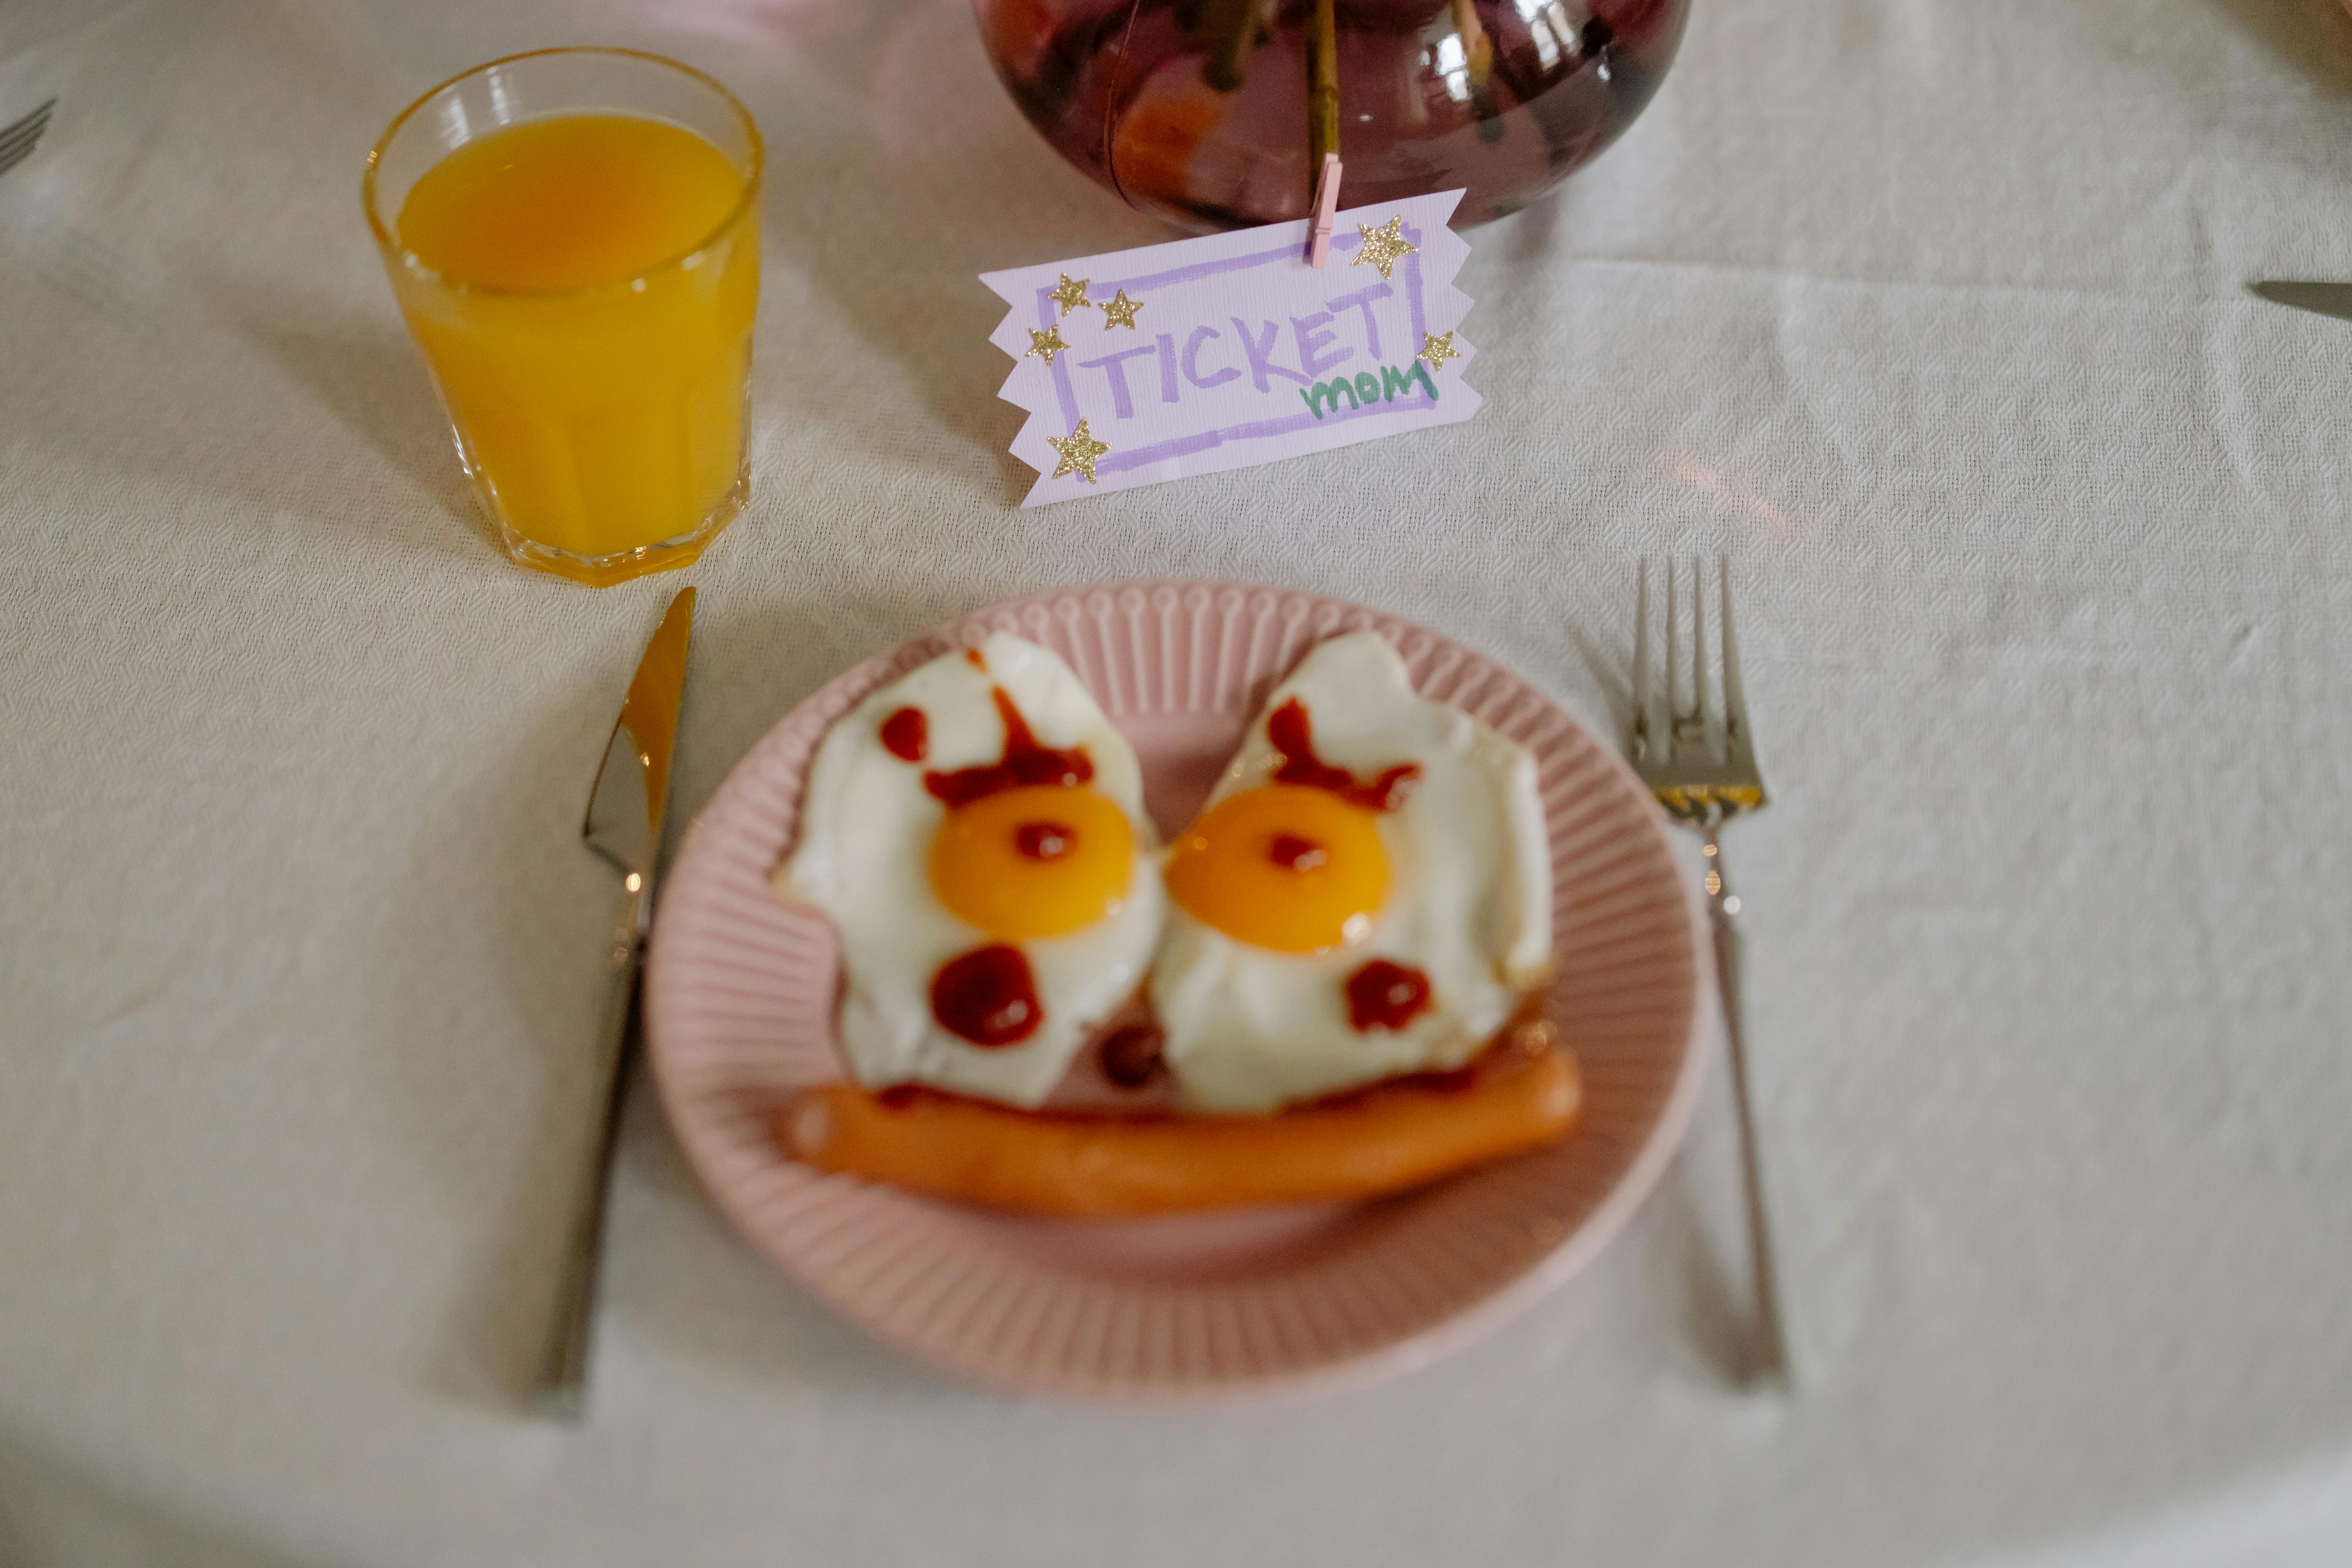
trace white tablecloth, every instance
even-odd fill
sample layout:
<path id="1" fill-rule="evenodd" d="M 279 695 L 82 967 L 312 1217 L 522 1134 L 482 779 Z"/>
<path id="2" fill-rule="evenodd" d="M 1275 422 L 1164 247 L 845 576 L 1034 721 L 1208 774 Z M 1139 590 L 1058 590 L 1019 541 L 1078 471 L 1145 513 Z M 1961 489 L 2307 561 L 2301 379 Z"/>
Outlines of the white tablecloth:
<path id="1" fill-rule="evenodd" d="M 1477 233 L 1465 279 L 1486 407 L 1471 426 L 1024 514 L 982 270 L 1155 237 L 1046 151 L 992 82 L 962 0 L 164 0 L 118 9 L 16 0 L 0 16 L 0 114 L 58 92 L 55 140 L 0 190 L 0 1559 L 12 1563 L 1328 1565 L 2336 1564 L 2352 1558 L 2352 861 L 2341 820 L 2352 763 L 2352 572 L 2343 387 L 2352 328 L 2251 300 L 2249 278 L 2352 276 L 2352 26 L 2329 0 L 1700 0 L 1681 60 L 1646 118 L 1555 204 Z M 518 1404 L 552 1279 L 552 1226 L 585 1136 L 606 877 L 575 840 L 583 792 L 630 668 L 676 578 L 594 594 L 507 566 L 486 543 L 360 220 L 360 160 L 387 117 L 442 75 L 515 48 L 601 39 L 665 49 L 722 75 L 757 111 L 772 150 L 752 507 L 704 563 L 677 803 L 690 812 L 762 730 L 840 665 L 997 595 L 1148 572 L 1234 575 L 1354 595 L 1480 646 L 1612 731 L 1623 722 L 1633 563 L 1644 551 L 1727 550 L 1740 577 L 1751 703 L 1777 804 L 1728 842 L 1750 921 L 1750 1025 L 1801 1382 L 1792 1397 L 1741 1394 L 1723 1380 L 1729 1169 L 1719 1101 L 1633 1228 L 1557 1297 L 1470 1354 L 1379 1391 L 1291 1408 L 1185 1417 L 1033 1405 L 963 1390 L 878 1350 L 777 1279 L 716 1218 L 639 1085 L 617 1180 L 593 1419 L 551 1427 Z"/>

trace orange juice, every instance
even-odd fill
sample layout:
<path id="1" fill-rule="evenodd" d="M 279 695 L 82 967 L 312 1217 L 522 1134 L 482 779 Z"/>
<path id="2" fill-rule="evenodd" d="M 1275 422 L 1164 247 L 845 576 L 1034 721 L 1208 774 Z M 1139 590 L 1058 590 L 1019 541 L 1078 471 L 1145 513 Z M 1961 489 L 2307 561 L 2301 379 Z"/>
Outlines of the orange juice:
<path id="1" fill-rule="evenodd" d="M 606 582 L 688 562 L 740 507 L 746 486 L 745 401 L 758 270 L 756 201 L 746 171 L 706 138 L 668 121 L 626 113 L 579 112 L 517 121 L 456 147 L 417 177 L 399 206 L 393 279 L 410 327 L 431 363 L 475 483 L 519 559 L 588 582 Z"/>

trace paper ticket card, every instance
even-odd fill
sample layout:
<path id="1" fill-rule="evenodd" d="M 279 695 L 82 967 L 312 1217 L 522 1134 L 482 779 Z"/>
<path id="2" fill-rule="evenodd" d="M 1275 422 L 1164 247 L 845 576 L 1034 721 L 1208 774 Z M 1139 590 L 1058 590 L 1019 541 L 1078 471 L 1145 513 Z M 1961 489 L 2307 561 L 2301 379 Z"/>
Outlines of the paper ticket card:
<path id="1" fill-rule="evenodd" d="M 1016 361 L 1000 395 L 1030 413 L 1010 449 L 1040 474 L 1023 504 L 1034 506 L 1192 475 L 1244 467 L 1470 418 L 1481 402 L 1464 376 L 1476 352 L 1458 330 L 1472 303 L 1453 283 L 1470 247 L 1445 226 L 1463 192 L 1457 190 L 1343 210 L 1336 216 L 1327 267 L 1308 263 L 1307 220 L 985 274 L 981 279 L 1011 306 L 990 340 Z"/>

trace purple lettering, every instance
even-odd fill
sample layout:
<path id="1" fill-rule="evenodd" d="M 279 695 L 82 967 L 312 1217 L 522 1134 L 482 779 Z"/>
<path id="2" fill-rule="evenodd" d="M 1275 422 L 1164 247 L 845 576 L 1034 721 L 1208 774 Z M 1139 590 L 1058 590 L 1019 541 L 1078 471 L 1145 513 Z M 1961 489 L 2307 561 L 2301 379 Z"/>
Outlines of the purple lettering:
<path id="1" fill-rule="evenodd" d="M 1391 297 L 1393 290 L 1391 286 L 1384 282 L 1327 301 L 1327 307 L 1335 313 L 1351 306 L 1360 310 L 1367 335 L 1369 354 L 1376 360 L 1381 357 L 1380 341 L 1374 313 L 1370 307 L 1373 301 Z"/>
<path id="2" fill-rule="evenodd" d="M 1269 389 L 1268 375 L 1277 375 L 1303 386 L 1308 384 L 1311 378 L 1272 363 L 1271 353 L 1278 328 L 1275 322 L 1262 321 L 1263 335 L 1255 334 L 1237 318 L 1229 318 L 1240 336 L 1255 389 L 1262 392 Z"/>
<path id="3" fill-rule="evenodd" d="M 1173 335 L 1160 332 L 1155 339 L 1160 363 L 1160 395 L 1164 404 L 1175 404 L 1180 397 Z"/>
<path id="4" fill-rule="evenodd" d="M 1106 372 L 1113 398 L 1115 416 L 1120 420 L 1134 417 L 1134 405 L 1121 362 L 1136 356 L 1158 352 L 1154 345 L 1147 343 L 1097 359 L 1079 363 L 1081 368 L 1100 368 Z"/>
<path id="5" fill-rule="evenodd" d="M 1195 328 L 1189 337 L 1182 353 L 1182 373 L 1196 386 L 1205 389 L 1217 386 L 1238 377 L 1241 373 L 1237 368 L 1228 366 L 1205 378 L 1200 373 L 1197 362 L 1199 351 L 1204 343 L 1221 335 L 1215 329 L 1204 326 Z"/>
<path id="6" fill-rule="evenodd" d="M 1311 380 L 1352 357 L 1353 350 L 1343 345 L 1325 358 L 1319 352 L 1337 342 L 1337 332 L 1326 330 L 1334 318 L 1328 311 L 1318 311 L 1303 318 L 1292 318 L 1291 321 L 1306 379 Z"/>

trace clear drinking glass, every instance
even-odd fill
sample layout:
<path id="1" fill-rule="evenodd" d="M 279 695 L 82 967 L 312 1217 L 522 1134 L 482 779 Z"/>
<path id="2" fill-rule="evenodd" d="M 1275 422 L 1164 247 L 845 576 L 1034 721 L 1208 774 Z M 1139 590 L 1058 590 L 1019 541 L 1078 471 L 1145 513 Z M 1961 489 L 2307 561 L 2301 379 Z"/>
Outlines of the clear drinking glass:
<path id="1" fill-rule="evenodd" d="M 431 368 L 474 490 L 516 562 L 598 586 L 689 563 L 741 509 L 749 489 L 747 428 L 751 331 L 757 299 L 761 142 L 748 110 L 713 79 L 662 57 L 621 49 L 561 47 L 490 62 L 433 89 L 394 121 L 370 155 L 362 190 L 366 212 L 404 319 Z M 454 154 L 495 134 L 504 141 L 428 180 Z M 436 268 L 415 248 L 431 232 L 436 256 L 471 258 Z M 489 199 L 478 177 L 488 167 L 509 184 Z"/>

